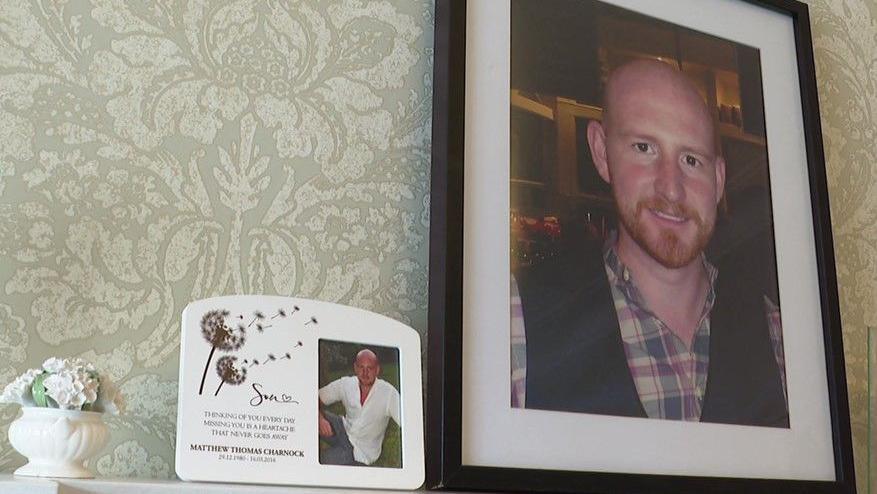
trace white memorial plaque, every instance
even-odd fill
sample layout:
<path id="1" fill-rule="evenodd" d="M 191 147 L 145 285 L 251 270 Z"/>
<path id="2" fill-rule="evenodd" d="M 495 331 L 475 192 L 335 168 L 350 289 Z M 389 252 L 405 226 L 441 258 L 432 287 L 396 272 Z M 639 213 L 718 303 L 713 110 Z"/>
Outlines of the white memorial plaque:
<path id="1" fill-rule="evenodd" d="M 180 363 L 176 472 L 182 480 L 377 488 L 416 489 L 424 480 L 421 350 L 418 332 L 404 324 L 373 312 L 325 302 L 278 296 L 226 296 L 192 302 L 183 310 Z"/>

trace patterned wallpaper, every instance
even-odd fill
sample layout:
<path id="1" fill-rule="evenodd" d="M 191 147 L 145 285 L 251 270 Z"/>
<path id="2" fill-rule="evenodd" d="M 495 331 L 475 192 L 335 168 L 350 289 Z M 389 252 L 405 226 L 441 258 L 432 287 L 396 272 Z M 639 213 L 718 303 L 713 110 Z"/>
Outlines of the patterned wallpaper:
<path id="1" fill-rule="evenodd" d="M 172 477 L 179 314 L 189 300 L 233 292 L 297 295 L 345 303 L 381 312 L 425 331 L 432 52 L 432 0 L 273 0 L 251 1 L 165 0 L 134 2 L 122 0 L 0 0 L 0 383 L 53 354 L 78 355 L 103 363 L 129 396 L 129 415 L 111 421 L 112 441 L 95 465 L 101 476 Z M 866 325 L 877 325 L 877 193 L 874 140 L 877 127 L 877 0 L 810 0 L 832 207 L 860 489 L 864 489 L 867 439 Z M 0 407 L 0 471 L 11 471 L 23 462 L 6 443 L 6 424 L 16 416 L 16 407 Z"/>
<path id="2" fill-rule="evenodd" d="M 111 420 L 112 442 L 95 464 L 101 476 L 172 477 L 180 314 L 188 301 L 222 294 L 253 293 L 292 295 L 338 302 L 378 311 L 424 330 L 426 318 L 433 8 L 430 1 L 322 0 L 295 1 L 121 0 L 0 0 L 0 382 L 5 384 L 19 371 L 38 364 L 49 355 L 77 355 L 102 363 L 121 384 L 129 402 L 129 415 Z M 24 461 L 7 446 L 6 430 L 18 407 L 0 406 L 0 471 L 10 471 Z"/>

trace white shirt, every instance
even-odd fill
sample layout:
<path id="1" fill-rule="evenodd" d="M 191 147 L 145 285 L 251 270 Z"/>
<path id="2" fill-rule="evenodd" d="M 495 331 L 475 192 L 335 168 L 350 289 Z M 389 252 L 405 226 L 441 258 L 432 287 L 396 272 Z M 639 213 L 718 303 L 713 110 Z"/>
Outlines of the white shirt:
<path id="1" fill-rule="evenodd" d="M 380 455 L 385 432 L 389 419 L 392 418 L 396 424 L 400 424 L 400 395 L 393 385 L 381 379 L 376 379 L 363 404 L 360 404 L 360 395 L 359 382 L 357 376 L 348 376 L 337 379 L 319 390 L 319 398 L 322 403 L 328 405 L 339 401 L 343 403 L 346 413 L 342 420 L 349 439 L 353 447 L 355 460 L 368 465 L 374 462 Z"/>

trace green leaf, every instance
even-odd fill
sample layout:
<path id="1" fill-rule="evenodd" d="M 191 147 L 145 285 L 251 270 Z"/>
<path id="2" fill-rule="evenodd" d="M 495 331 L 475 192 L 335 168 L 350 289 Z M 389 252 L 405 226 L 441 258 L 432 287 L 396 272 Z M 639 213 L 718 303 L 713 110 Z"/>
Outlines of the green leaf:
<path id="1" fill-rule="evenodd" d="M 46 372 L 43 372 L 36 376 L 34 380 L 31 388 L 34 401 L 37 407 L 48 407 L 48 404 L 46 394 L 46 389 L 43 382 L 50 374 Z"/>

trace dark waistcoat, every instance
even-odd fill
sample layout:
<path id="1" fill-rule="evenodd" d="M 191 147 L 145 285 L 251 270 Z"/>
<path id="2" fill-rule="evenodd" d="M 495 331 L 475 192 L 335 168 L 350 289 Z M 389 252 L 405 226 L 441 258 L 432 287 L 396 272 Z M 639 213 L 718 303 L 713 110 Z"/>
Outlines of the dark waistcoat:
<path id="1" fill-rule="evenodd" d="M 527 346 L 526 408 L 637 417 L 646 417 L 627 363 L 617 317 L 600 249 L 590 246 L 576 249 L 556 260 L 547 262 L 517 276 L 523 308 Z M 762 294 L 739 283 L 732 274 L 719 272 L 715 285 L 716 301 L 710 316 L 709 365 L 701 421 L 709 422 L 777 427 L 788 427 L 788 416 L 778 368 L 771 346 Z"/>

